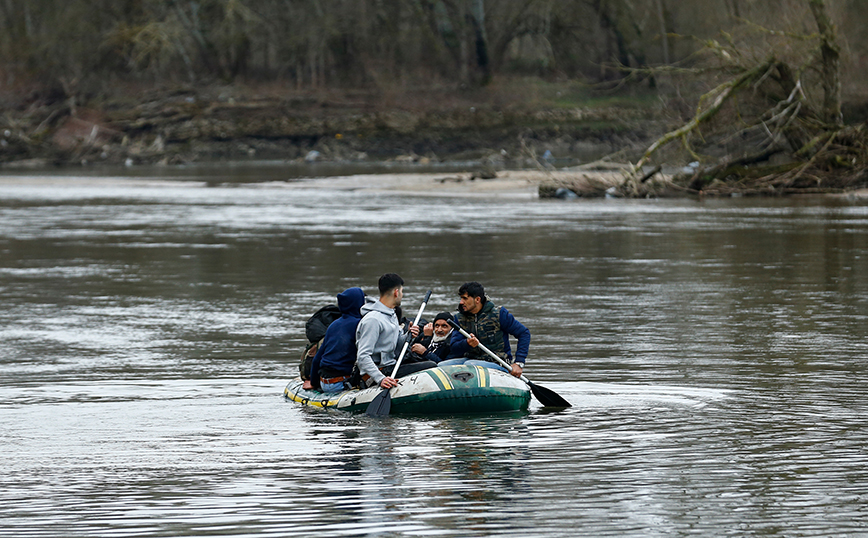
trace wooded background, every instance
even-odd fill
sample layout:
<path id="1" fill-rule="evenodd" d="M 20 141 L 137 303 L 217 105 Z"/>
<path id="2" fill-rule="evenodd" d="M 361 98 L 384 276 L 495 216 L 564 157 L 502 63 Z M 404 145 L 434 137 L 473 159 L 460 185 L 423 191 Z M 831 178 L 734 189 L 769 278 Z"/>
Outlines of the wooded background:
<path id="1" fill-rule="evenodd" d="M 757 58 L 766 56 L 773 50 L 779 56 L 804 53 L 795 44 L 819 33 L 807 0 L 191 0 L 0 0 L 0 89 L 10 90 L 26 84 L 92 93 L 120 82 L 178 84 L 243 81 L 249 83 L 276 81 L 298 89 L 432 85 L 482 86 L 497 76 L 530 75 L 576 79 L 595 83 L 626 78 L 650 85 L 658 80 L 629 73 L 623 67 L 692 66 L 699 61 L 695 53 L 711 41 L 738 41 L 743 50 L 753 50 Z M 826 7 L 838 30 L 844 100 L 866 100 L 865 84 L 868 70 L 868 0 L 825 0 Z"/>

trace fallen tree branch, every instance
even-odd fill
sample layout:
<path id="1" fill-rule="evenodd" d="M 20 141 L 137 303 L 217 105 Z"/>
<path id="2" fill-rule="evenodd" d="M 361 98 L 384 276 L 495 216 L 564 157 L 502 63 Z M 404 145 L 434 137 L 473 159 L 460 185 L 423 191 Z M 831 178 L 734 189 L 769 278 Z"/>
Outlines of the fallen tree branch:
<path id="1" fill-rule="evenodd" d="M 687 123 L 681 127 L 662 136 L 647 149 L 640 160 L 634 167 L 634 173 L 642 168 L 656 151 L 673 140 L 682 138 L 696 129 L 702 124 L 708 121 L 718 113 L 728 99 L 737 91 L 749 83 L 764 75 L 771 68 L 775 65 L 776 61 L 772 56 L 761 64 L 743 73 L 738 77 L 720 85 L 704 95 L 700 102 L 713 98 L 709 107 L 699 112 Z"/>
<path id="2" fill-rule="evenodd" d="M 788 186 L 794 184 L 805 172 L 809 168 L 817 161 L 819 157 L 825 153 L 828 148 L 829 148 L 840 132 L 840 130 L 828 134 L 829 138 L 820 150 L 815 153 L 811 158 L 811 159 L 798 169 L 796 173 L 788 182 Z"/>
<path id="3" fill-rule="evenodd" d="M 640 183 L 644 183 L 657 174 L 662 170 L 662 165 L 658 165 L 655 167 L 650 171 L 646 173 L 641 177 L 639 181 Z"/>
<path id="4" fill-rule="evenodd" d="M 733 159 L 729 159 L 714 166 L 706 169 L 699 169 L 689 177 L 688 188 L 695 191 L 702 191 L 705 186 L 715 179 L 726 175 L 725 172 L 736 167 L 742 167 L 759 162 L 765 161 L 775 154 L 783 150 L 779 147 L 770 147 L 758 152 Z"/>

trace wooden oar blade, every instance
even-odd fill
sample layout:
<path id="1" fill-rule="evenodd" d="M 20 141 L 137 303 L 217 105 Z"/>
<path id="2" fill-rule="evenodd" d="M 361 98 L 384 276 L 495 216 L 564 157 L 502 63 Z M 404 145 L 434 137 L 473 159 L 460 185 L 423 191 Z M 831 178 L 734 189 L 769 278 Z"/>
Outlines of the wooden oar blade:
<path id="1" fill-rule="evenodd" d="M 384 417 L 389 415 L 391 407 L 391 395 L 390 390 L 382 390 L 370 403 L 365 412 L 366 415 L 373 417 Z"/>
<path id="2" fill-rule="evenodd" d="M 572 407 L 571 404 L 562 397 L 550 389 L 541 386 L 531 382 L 528 382 L 529 385 L 533 394 L 544 407 L 560 407 L 564 408 L 568 407 Z"/>

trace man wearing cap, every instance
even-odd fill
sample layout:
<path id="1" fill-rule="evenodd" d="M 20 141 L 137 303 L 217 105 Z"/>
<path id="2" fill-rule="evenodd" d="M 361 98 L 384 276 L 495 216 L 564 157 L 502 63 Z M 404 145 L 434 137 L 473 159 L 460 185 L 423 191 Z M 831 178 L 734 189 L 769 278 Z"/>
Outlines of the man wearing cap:
<path id="1" fill-rule="evenodd" d="M 459 287 L 459 312 L 455 317 L 455 322 L 471 335 L 467 339 L 458 331 L 453 332 L 451 338 L 451 356 L 455 357 L 439 363 L 439 365 L 450 364 L 476 364 L 491 368 L 498 368 L 507 372 L 516 377 L 520 377 L 526 361 L 530 342 L 530 331 L 503 307 L 496 306 L 486 295 L 483 286 L 477 282 L 468 282 Z M 478 348 L 480 343 L 511 365 L 511 369 L 507 370 L 491 360 L 485 352 Z M 513 358 L 509 341 L 510 334 L 517 339 L 515 357 Z"/>
<path id="2" fill-rule="evenodd" d="M 411 348 L 415 356 L 438 363 L 448 357 L 451 351 L 450 338 L 452 330 L 447 321 L 453 317 L 449 312 L 442 312 L 436 315 L 431 326 L 430 341 L 426 343 L 416 343 Z M 428 336 L 429 326 L 427 325 L 423 328 L 423 332 Z"/>

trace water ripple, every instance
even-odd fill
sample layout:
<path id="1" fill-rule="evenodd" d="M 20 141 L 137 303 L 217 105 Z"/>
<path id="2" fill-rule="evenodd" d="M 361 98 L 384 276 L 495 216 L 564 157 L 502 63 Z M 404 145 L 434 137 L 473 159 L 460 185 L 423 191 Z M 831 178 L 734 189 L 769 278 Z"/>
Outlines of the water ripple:
<path id="1" fill-rule="evenodd" d="M 179 181 L 33 178 L 5 184 L 0 200 L 0 366 L 4 382 L 0 386 L 0 536 L 72 536 L 450 536 L 855 536 L 867 534 L 864 399 L 868 279 L 868 209 L 857 204 L 817 200 L 577 201 L 431 199 L 320 190 L 280 182 L 251 186 Z M 394 269 L 407 279 L 405 305 L 411 311 L 427 289 L 435 290 L 428 311 L 455 310 L 457 285 L 467 280 L 482 279 L 492 297 L 532 329 L 527 377 L 567 398 L 574 407 L 552 411 L 533 401 L 529 412 L 489 416 L 372 419 L 297 406 L 280 397 L 285 382 L 296 375 L 306 317 L 346 287 L 360 285 L 374 295 L 377 275 Z"/>

